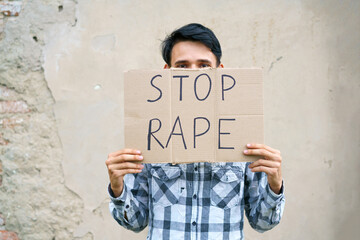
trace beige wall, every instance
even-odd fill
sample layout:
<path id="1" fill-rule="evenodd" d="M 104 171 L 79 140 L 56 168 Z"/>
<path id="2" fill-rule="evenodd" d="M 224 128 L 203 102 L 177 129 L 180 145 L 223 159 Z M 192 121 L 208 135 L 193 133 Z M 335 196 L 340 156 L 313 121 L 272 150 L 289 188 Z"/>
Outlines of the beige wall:
<path id="1" fill-rule="evenodd" d="M 46 155 L 41 162 L 35 154 L 28 160 L 23 160 L 16 165 L 6 156 L 1 159 L 4 171 L 0 210 L 3 215 L 10 215 L 3 227 L 15 232 L 24 239 L 47 239 L 51 236 L 61 239 L 118 239 L 145 239 L 146 231 L 136 235 L 125 230 L 112 220 L 107 208 L 108 199 L 107 192 L 108 176 L 104 162 L 108 153 L 123 148 L 123 104 L 122 75 L 124 70 L 142 68 L 160 68 L 164 65 L 160 53 L 160 40 L 176 28 L 191 22 L 199 22 L 213 29 L 222 44 L 224 67 L 263 67 L 265 76 L 265 136 L 267 144 L 282 151 L 286 198 L 285 212 L 281 224 L 273 230 L 262 235 L 245 226 L 246 239 L 353 239 L 360 234 L 358 226 L 360 222 L 360 160 L 360 93 L 360 5 L 358 1 L 199 1 L 99 1 L 78 0 L 77 4 L 70 1 L 37 1 L 25 4 L 19 17 L 5 26 L 6 35 L 0 44 L 9 48 L 12 39 L 19 39 L 20 43 L 10 65 L 6 57 L 0 58 L 3 69 L 11 71 L 16 65 L 16 56 L 29 52 L 27 56 L 36 58 L 40 69 L 21 71 L 16 70 L 14 75 L 7 75 L 2 71 L 1 85 L 12 89 L 39 113 L 49 117 L 36 120 L 40 130 L 19 131 L 14 133 L 3 127 L 6 138 L 45 135 L 44 146 L 37 146 Z M 48 176 L 61 175 L 55 185 L 61 194 L 55 202 L 64 210 L 64 216 L 49 224 L 46 215 L 38 218 L 45 233 L 36 238 L 30 230 L 24 229 L 25 216 L 16 210 L 21 201 L 15 204 L 8 198 L 21 197 L 21 193 L 10 193 L 19 185 L 25 190 L 39 183 L 31 181 L 31 172 L 21 171 L 15 177 L 10 171 L 23 168 L 21 163 L 45 169 L 47 162 L 57 162 L 40 181 L 44 181 L 42 203 L 38 208 L 45 214 L 54 214 L 51 204 L 53 198 L 52 185 L 47 182 Z M 23 40 L 16 28 L 27 24 L 26 33 L 37 34 L 41 44 L 36 48 L 33 42 Z M 25 85 L 13 76 L 31 77 L 34 73 L 44 87 L 32 92 L 35 81 Z M 3 147 L 2 151 L 10 154 L 21 147 L 23 142 L 15 140 Z M 48 234 L 44 229 L 48 224 L 64 226 L 60 229 Z M 33 213 L 35 203 L 30 202 L 26 211 Z M 38 224 L 34 221 L 26 224 L 30 227 Z M 67 220 L 66 213 L 75 215 Z M 20 178 L 22 182 L 14 182 L 14 178 Z M 51 125 L 43 131 L 45 123 Z M 39 14 L 35 17 L 31 15 L 34 11 Z M 63 10 L 57 11 L 61 3 Z M 35 117 L 31 112 L 30 119 Z"/>

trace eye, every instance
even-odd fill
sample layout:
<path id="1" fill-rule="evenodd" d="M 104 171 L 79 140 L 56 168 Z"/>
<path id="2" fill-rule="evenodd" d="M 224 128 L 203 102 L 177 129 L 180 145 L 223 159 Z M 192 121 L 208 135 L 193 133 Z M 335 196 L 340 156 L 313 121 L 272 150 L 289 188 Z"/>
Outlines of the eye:
<path id="1" fill-rule="evenodd" d="M 187 68 L 187 65 L 185 64 L 180 64 L 175 66 L 177 67 L 175 68 Z"/>
<path id="2" fill-rule="evenodd" d="M 210 64 L 205 63 L 201 63 L 203 64 L 200 64 L 200 68 L 204 68 L 211 67 Z"/>

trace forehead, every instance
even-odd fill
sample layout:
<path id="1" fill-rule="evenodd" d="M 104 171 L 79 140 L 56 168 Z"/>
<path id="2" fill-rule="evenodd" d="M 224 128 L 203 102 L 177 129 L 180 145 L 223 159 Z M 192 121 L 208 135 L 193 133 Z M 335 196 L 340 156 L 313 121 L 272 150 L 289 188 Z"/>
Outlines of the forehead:
<path id="1" fill-rule="evenodd" d="M 171 62 L 172 64 L 176 62 L 177 61 L 196 61 L 200 59 L 205 59 L 213 63 L 217 62 L 216 61 L 216 57 L 215 56 L 207 46 L 200 42 L 190 41 L 180 41 L 174 45 L 171 54 Z"/>

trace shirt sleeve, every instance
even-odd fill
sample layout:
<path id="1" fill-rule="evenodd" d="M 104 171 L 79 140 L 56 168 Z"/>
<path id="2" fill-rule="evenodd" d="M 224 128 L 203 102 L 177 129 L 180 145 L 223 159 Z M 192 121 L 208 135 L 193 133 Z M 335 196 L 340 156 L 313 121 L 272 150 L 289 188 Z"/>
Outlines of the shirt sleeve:
<path id="1" fill-rule="evenodd" d="M 246 171 L 245 182 L 245 199 L 244 197 L 245 205 L 245 212 L 250 224 L 252 228 L 259 232 L 264 232 L 271 229 L 277 225 L 280 221 L 283 214 L 285 204 L 284 187 L 284 183 L 283 183 L 279 194 L 274 193 L 271 189 L 268 183 L 266 173 L 260 172 L 255 173 L 250 170 L 248 166 L 251 163 L 247 163 L 245 171 Z"/>
<path id="2" fill-rule="evenodd" d="M 119 197 L 115 198 L 109 183 L 108 191 L 110 196 L 110 200 L 109 206 L 110 212 L 115 220 L 122 226 L 126 228 L 135 232 L 140 232 L 147 226 L 148 222 L 149 211 L 148 204 L 148 193 L 147 170 L 145 165 L 141 173 L 135 174 L 126 174 L 124 177 L 124 186 L 122 194 Z"/>

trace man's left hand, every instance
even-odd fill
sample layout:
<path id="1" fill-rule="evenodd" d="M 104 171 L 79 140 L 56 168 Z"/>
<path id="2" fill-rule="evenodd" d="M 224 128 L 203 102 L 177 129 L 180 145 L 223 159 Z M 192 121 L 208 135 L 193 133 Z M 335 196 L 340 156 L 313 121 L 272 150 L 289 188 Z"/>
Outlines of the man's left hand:
<path id="1" fill-rule="evenodd" d="M 263 158 L 256 161 L 250 164 L 249 167 L 252 172 L 264 172 L 267 174 L 268 182 L 270 187 L 274 193 L 279 194 L 282 186 L 281 163 L 282 159 L 280 151 L 272 148 L 263 144 L 256 144 L 252 143 L 246 145 L 248 149 L 244 150 L 244 155 L 253 155 L 262 156 Z"/>

